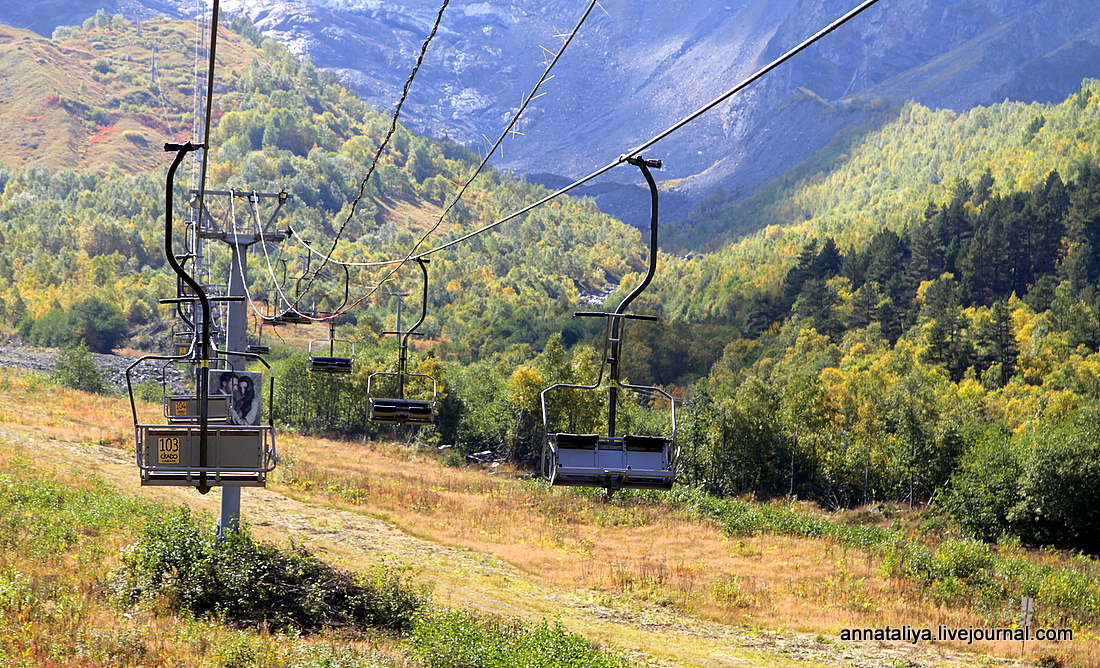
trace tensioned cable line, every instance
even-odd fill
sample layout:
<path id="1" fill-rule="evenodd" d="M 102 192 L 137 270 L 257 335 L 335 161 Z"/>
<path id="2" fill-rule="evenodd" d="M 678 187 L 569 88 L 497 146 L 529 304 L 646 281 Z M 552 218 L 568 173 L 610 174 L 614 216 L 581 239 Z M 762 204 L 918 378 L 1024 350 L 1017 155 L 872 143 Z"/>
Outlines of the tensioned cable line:
<path id="1" fill-rule="evenodd" d="M 592 0 L 571 32 L 567 34 L 562 46 L 549 63 L 538 81 L 523 101 L 518 109 L 473 173 L 462 185 L 460 190 L 440 215 L 434 225 L 422 235 L 402 260 L 370 263 L 341 262 L 321 253 L 305 242 L 295 230 L 291 230 L 293 236 L 311 252 L 322 256 L 326 261 L 349 267 L 364 267 L 397 265 L 366 294 L 360 297 L 350 305 L 345 304 L 335 311 L 338 315 L 361 303 L 370 297 L 399 270 L 404 263 L 415 257 L 423 257 L 438 249 L 416 256 L 416 251 L 430 235 L 436 231 L 448 214 L 461 199 L 475 179 L 481 174 L 489 160 L 518 122 L 522 114 L 532 101 L 546 93 L 538 93 L 541 86 L 551 78 L 551 72 L 586 21 L 594 8 L 599 5 L 598 0 Z M 524 210 L 530 210 L 534 205 Z"/>
<path id="2" fill-rule="evenodd" d="M 203 147 L 198 188 L 197 210 L 200 214 L 204 209 L 205 186 L 210 145 L 210 130 L 212 113 L 213 95 L 218 28 L 219 24 L 220 0 L 213 0 L 206 91 L 206 105 L 204 119 L 204 129 L 201 147 Z"/>
<path id="3" fill-rule="evenodd" d="M 344 263 L 351 267 L 387 266 L 421 258 L 443 250 L 486 232 L 566 193 L 620 165 L 677 131 L 758 80 L 878 2 L 880 0 L 866 0 L 821 30 L 758 70 L 699 109 L 652 138 L 610 163 L 533 203 L 478 229 L 417 255 L 411 255 L 405 258 L 363 263 Z"/>
<path id="4" fill-rule="evenodd" d="M 257 306 L 248 287 L 246 273 L 247 253 L 241 253 L 238 257 L 237 270 L 240 277 L 247 301 L 254 313 L 262 318 L 264 314 Z M 235 202 L 237 196 L 235 191 L 231 190 L 229 217 L 233 235 L 235 239 L 242 235 L 238 225 Z M 257 202 L 254 207 L 255 219 L 257 234 L 260 238 L 260 244 L 266 246 L 262 238 L 262 228 L 259 219 L 258 199 L 255 195 L 255 190 L 248 196 L 250 201 Z"/>
<path id="5" fill-rule="evenodd" d="M 713 100 L 664 131 L 625 154 L 619 156 L 617 160 L 566 186 L 536 202 L 477 230 L 413 257 L 412 259 L 427 256 L 450 247 L 492 229 L 525 213 L 597 177 L 632 158 L 636 157 L 643 151 L 677 131 L 758 80 L 878 2 L 880 0 L 865 0 L 865 1 L 812 36 L 777 58 Z"/>
<path id="6" fill-rule="evenodd" d="M 396 130 L 402 108 L 407 99 L 412 83 L 422 64 L 428 48 L 436 35 L 445 11 L 449 4 L 449 0 L 443 0 L 430 33 L 424 41 L 415 64 L 403 87 L 402 94 L 395 108 L 390 127 L 383 140 L 379 145 L 364 177 L 360 182 L 358 194 L 352 202 L 350 210 L 337 233 L 328 254 L 321 254 L 324 259 L 321 265 L 313 274 L 302 293 L 308 293 L 310 288 L 327 263 L 336 261 L 331 259 L 331 254 L 335 251 L 344 231 L 354 216 L 358 205 L 365 193 L 368 181 L 375 171 L 377 164 L 389 142 Z M 290 308 L 296 310 L 297 300 Z M 335 311 L 341 312 L 344 304 Z"/>
<path id="7" fill-rule="evenodd" d="M 392 278 L 415 255 L 417 250 L 439 227 L 448 214 L 461 199 L 474 181 L 482 172 L 489 160 L 504 141 L 509 132 L 515 128 L 520 118 L 532 101 L 545 94 L 539 94 L 539 89 L 551 79 L 550 73 L 582 27 L 594 8 L 599 4 L 599 0 L 591 0 L 576 24 L 562 43 L 561 47 L 544 69 L 542 75 L 513 115 L 503 131 L 487 152 L 470 177 L 466 179 L 450 204 L 441 212 L 436 223 L 421 236 L 402 260 L 379 281 L 370 291 L 355 300 L 351 305 L 343 304 L 336 310 L 341 314 L 362 303 L 376 293 L 380 287 Z M 357 266 L 350 263 L 344 266 Z"/>

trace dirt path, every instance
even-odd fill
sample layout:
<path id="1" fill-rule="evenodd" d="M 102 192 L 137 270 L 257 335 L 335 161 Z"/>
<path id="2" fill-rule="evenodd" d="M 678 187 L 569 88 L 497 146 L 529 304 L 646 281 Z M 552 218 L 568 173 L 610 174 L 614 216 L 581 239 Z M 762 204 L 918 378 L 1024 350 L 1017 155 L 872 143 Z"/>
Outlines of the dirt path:
<path id="1" fill-rule="evenodd" d="M 249 488 L 242 492 L 242 513 L 259 537 L 278 542 L 296 542 L 345 569 L 360 570 L 383 560 L 412 568 L 417 578 L 432 583 L 434 601 L 443 606 L 477 608 L 534 622 L 559 620 L 568 628 L 617 651 L 648 660 L 652 666 L 692 668 L 722 666 L 853 666 L 857 667 L 1008 666 L 1020 663 L 928 645 L 841 642 L 835 638 L 740 628 L 694 619 L 657 606 L 631 601 L 609 601 L 593 593 L 562 588 L 489 555 L 450 547 L 411 536 L 380 519 L 315 503 L 307 503 L 273 490 Z M 116 483 L 123 494 L 139 494 L 173 503 L 183 503 L 217 516 L 221 495 L 216 491 L 204 496 L 185 488 L 140 488 L 131 451 L 51 437 L 17 425 L 0 427 L 0 439 L 20 444 L 29 455 L 51 465 L 81 468 Z"/>

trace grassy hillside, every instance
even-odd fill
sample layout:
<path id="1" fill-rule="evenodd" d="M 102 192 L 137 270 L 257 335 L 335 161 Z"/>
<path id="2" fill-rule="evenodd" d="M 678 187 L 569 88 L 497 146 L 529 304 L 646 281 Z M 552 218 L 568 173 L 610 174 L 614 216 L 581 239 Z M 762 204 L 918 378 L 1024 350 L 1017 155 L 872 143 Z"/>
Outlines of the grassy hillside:
<path id="1" fill-rule="evenodd" d="M 190 137 L 195 66 L 194 26 L 183 22 L 152 21 L 144 23 L 140 32 L 131 23 L 100 16 L 89 20 L 87 29 L 62 29 L 53 40 L 11 27 L 0 28 L 0 61 L 6 73 L 0 105 L 0 139 L 6 147 L 0 163 L 9 167 L 43 166 L 52 170 L 64 168 L 104 173 L 113 168 L 125 173 L 149 172 L 165 164 L 159 148 L 164 141 Z M 219 50 L 222 64 L 246 62 L 256 54 L 244 41 L 226 39 Z M 221 72 L 227 79 L 233 76 L 232 70 Z"/>
<path id="2" fill-rule="evenodd" d="M 0 173 L 0 217 L 3 317 L 12 325 L 68 310 L 95 292 L 138 325 L 158 311 L 156 300 L 173 292 L 161 254 L 163 141 L 189 136 L 195 80 L 194 38 L 189 23 L 150 20 L 138 28 L 121 19 L 99 16 L 79 28 L 61 29 L 53 41 L 34 37 L 34 58 L 28 59 L 15 34 L 4 46 L 16 66 L 29 68 L 19 85 L 38 86 L 19 95 L 20 105 L 3 108 L 5 130 L 15 132 L 41 126 L 44 136 L 64 136 L 68 153 L 12 136 L 11 168 Z M 337 258 L 359 262 L 403 257 L 427 231 L 436 228 L 421 250 L 470 231 L 547 194 L 545 190 L 488 169 L 469 188 L 464 199 L 441 221 L 442 209 L 473 175 L 479 157 L 460 146 L 418 138 L 399 126 L 353 213 L 352 203 L 390 124 L 387 115 L 372 109 L 309 63 L 301 63 L 275 42 L 222 31 L 208 187 L 292 193 L 278 225 L 291 225 L 301 237 L 327 250 L 338 236 Z M 601 290 L 645 268 L 638 232 L 602 215 L 591 203 L 564 197 L 477 241 L 438 256 L 433 266 L 429 332 L 461 343 L 460 350 L 502 349 L 515 343 L 540 344 L 578 302 L 581 292 Z M 251 256 L 251 293 L 259 304 L 309 285 L 299 304 L 321 310 L 346 305 L 343 272 L 329 272 L 298 284 L 309 252 L 295 239 Z M 384 269 L 351 272 L 350 303 L 368 293 L 387 273 Z M 411 292 L 420 280 L 416 272 L 402 272 L 385 292 Z M 393 312 L 365 315 L 369 300 L 349 314 L 348 320 L 389 321 Z M 228 256 L 215 245 L 211 253 L 215 277 L 227 276 Z M 229 204 L 210 202 L 221 224 L 229 226 Z M 252 224 L 247 210 L 237 210 L 238 225 Z M 178 185 L 192 184 L 187 169 Z M 393 309 L 386 298 L 372 304 Z M 42 117 L 29 126 L 23 116 Z"/>
<path id="3" fill-rule="evenodd" d="M 609 503 L 582 489 L 552 489 L 508 468 L 442 467 L 437 452 L 393 443 L 351 443 L 280 434 L 284 460 L 267 490 L 243 490 L 243 513 L 257 539 L 300 546 L 353 573 L 373 574 L 382 560 L 392 572 L 433 587 L 432 621 L 411 634 L 368 632 L 278 633 L 230 625 L 228 615 L 184 615 L 170 588 L 135 604 L 115 585 L 119 566 L 175 534 L 167 530 L 183 504 L 196 516 L 190 553 L 211 528 L 219 499 L 189 490 L 137 487 L 124 401 L 48 386 L 40 376 L 0 370 L 0 396 L 7 407 L 0 417 L 0 513 L 12 539 L 0 545 L 0 650 L 11 665 L 146 665 L 157 660 L 187 666 L 468 666 L 615 665 L 692 667 L 735 661 L 776 668 L 797 665 L 925 665 L 976 666 L 1019 658 L 1020 643 L 854 643 L 839 640 L 841 628 L 920 626 L 980 627 L 1011 623 L 1012 610 L 997 597 L 1012 599 L 1021 583 L 1040 601 L 1036 625 L 1074 628 L 1074 642 L 1027 644 L 1024 657 L 1063 665 L 1098 666 L 1093 562 L 1051 551 L 1030 552 L 1008 542 L 992 549 L 961 539 L 934 517 L 889 505 L 828 514 L 810 504 L 724 502 L 687 489 L 668 498 L 646 493 L 624 493 Z M 557 624 L 600 644 L 604 651 L 574 665 L 564 662 L 572 634 L 554 630 Z M 525 656 L 514 640 L 528 635 L 538 641 Z M 970 599 L 969 587 L 987 586 L 987 599 Z M 141 403 L 140 411 L 153 415 L 159 407 Z"/>

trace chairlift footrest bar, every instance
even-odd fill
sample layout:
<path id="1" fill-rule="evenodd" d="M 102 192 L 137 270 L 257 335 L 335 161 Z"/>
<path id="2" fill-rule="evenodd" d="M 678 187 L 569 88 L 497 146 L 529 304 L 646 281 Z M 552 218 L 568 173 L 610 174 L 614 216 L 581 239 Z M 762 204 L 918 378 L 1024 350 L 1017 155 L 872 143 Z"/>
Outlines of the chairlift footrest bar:
<path id="1" fill-rule="evenodd" d="M 266 487 L 266 474 L 222 472 L 215 474 L 207 473 L 204 481 L 201 472 L 192 472 L 170 473 L 155 471 L 142 471 L 141 478 L 141 486 L 174 486 L 199 487 L 204 484 L 208 487 Z"/>
<path id="2" fill-rule="evenodd" d="M 577 311 L 573 313 L 573 317 L 612 317 L 650 321 L 660 321 L 659 316 L 628 313 L 621 314 L 608 312 L 587 312 Z"/>

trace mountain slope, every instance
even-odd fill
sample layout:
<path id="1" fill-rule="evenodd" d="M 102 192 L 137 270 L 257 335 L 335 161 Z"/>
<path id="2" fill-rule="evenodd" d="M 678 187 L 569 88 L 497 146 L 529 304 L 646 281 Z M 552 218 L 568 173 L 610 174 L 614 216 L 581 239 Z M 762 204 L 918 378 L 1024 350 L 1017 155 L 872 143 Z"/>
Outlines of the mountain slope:
<path id="1" fill-rule="evenodd" d="M 930 206 L 950 201 L 961 184 L 978 184 L 987 169 L 992 180 L 991 194 L 1005 196 L 1042 186 L 1049 173 L 1055 170 L 1068 182 L 1086 165 L 1095 166 L 1100 155 L 1100 81 L 1085 80 L 1078 91 L 1059 104 L 1005 102 L 957 114 L 949 110 L 932 110 L 913 102 L 884 113 L 880 125 L 836 142 L 747 199 L 717 192 L 687 222 L 696 238 L 713 239 L 713 254 L 671 266 L 669 284 L 675 286 L 666 296 L 670 311 L 692 319 L 704 317 L 726 318 L 738 310 L 752 309 L 748 301 L 755 294 L 777 294 L 786 272 L 809 241 L 833 237 L 840 249 L 865 249 L 875 235 L 886 229 L 898 232 L 924 222 Z"/>
<path id="2" fill-rule="evenodd" d="M 185 33 L 186 24 L 148 23 L 137 33 L 121 24 L 104 26 L 94 32 L 69 31 L 53 40 L 28 31 L 0 26 L 0 64 L 6 75 L 0 85 L 0 139 L 5 147 L 0 163 L 12 167 L 37 165 L 53 169 L 68 168 L 103 172 L 113 167 L 129 173 L 148 172 L 166 163 L 159 144 L 171 138 L 190 136 L 194 63 L 193 36 Z M 248 62 L 250 46 L 240 40 L 227 42 L 219 56 L 224 62 Z"/>
<path id="3" fill-rule="evenodd" d="M 391 123 L 328 75 L 297 59 L 272 39 L 257 46 L 226 30 L 220 38 L 207 188 L 292 194 L 276 223 L 297 233 L 280 246 L 252 254 L 251 289 L 257 311 L 285 310 L 301 291 L 299 307 L 331 311 L 357 304 L 347 318 L 383 327 L 378 316 L 363 305 L 380 281 L 391 282 L 374 305 L 388 306 L 385 293 L 421 285 L 415 271 L 389 276 L 394 259 L 452 240 L 546 196 L 545 189 L 487 168 L 474 180 L 477 155 L 455 144 L 420 138 L 398 125 L 384 154 L 373 162 Z M 148 321 L 175 287 L 163 259 L 163 171 L 170 158 L 160 147 L 165 141 L 189 139 L 195 76 L 193 46 L 184 21 L 107 22 L 64 32 L 51 40 L 25 35 L 37 50 L 28 59 L 15 41 L 6 45 L 13 62 L 29 64 L 19 83 L 38 86 L 35 96 L 0 106 L 0 131 L 18 134 L 32 117 L 45 134 L 70 138 L 63 151 L 15 136 L 0 182 L 0 318 L 35 340 L 63 320 L 68 309 L 93 295 L 132 315 L 132 326 Z M 639 232 L 604 215 L 590 202 L 564 196 L 490 233 L 434 257 L 427 331 L 459 343 L 471 355 L 516 344 L 540 345 L 580 305 L 581 294 L 605 291 L 646 266 Z M 313 240 L 345 262 L 377 262 L 376 268 L 352 268 L 347 282 L 342 271 L 313 276 L 306 244 Z M 207 201 L 220 229 L 253 224 L 240 201 Z M 207 255 L 216 276 L 226 276 L 228 257 L 216 243 Z M 198 171 L 187 164 L 176 180 L 180 191 L 196 181 Z M 377 168 L 353 206 L 370 165 Z M 187 216 L 180 192 L 178 230 Z M 466 196 L 454 204 L 461 184 Z"/>
<path id="4" fill-rule="evenodd" d="M 882 2 L 740 95 L 649 151 L 667 161 L 662 177 L 695 202 L 719 187 L 745 195 L 827 144 L 838 131 L 867 121 L 861 107 L 836 104 L 884 97 L 916 100 L 928 107 L 961 110 L 1006 99 L 1053 102 L 1072 92 L 1083 76 L 1100 76 L 1100 6 L 1088 0 L 982 0 L 961 4 L 948 0 L 923 0 L 901 4 Z M 595 10 L 561 62 L 546 92 L 530 109 L 494 164 L 515 171 L 578 177 L 658 133 L 852 7 L 848 0 L 780 0 L 765 3 L 692 1 L 639 3 L 606 0 Z M 404 110 L 411 128 L 477 148 L 496 135 L 540 74 L 548 57 L 579 17 L 585 3 L 564 0 L 452 1 Z M 321 0 L 282 2 L 275 0 L 234 0 L 222 4 L 227 14 L 245 13 L 264 31 L 356 87 L 367 102 L 383 110 L 392 108 L 439 7 L 434 3 Z M 162 10 L 190 16 L 189 4 L 176 0 L 106 5 L 133 17 Z M 30 23 L 43 32 L 72 16 L 73 9 L 54 18 L 41 14 Z M 28 11 L 15 6 L 0 10 L 0 21 L 29 22 Z M 635 185 L 634 174 L 615 171 L 606 180 Z M 630 210 L 607 204 L 620 218 L 631 218 Z"/>

